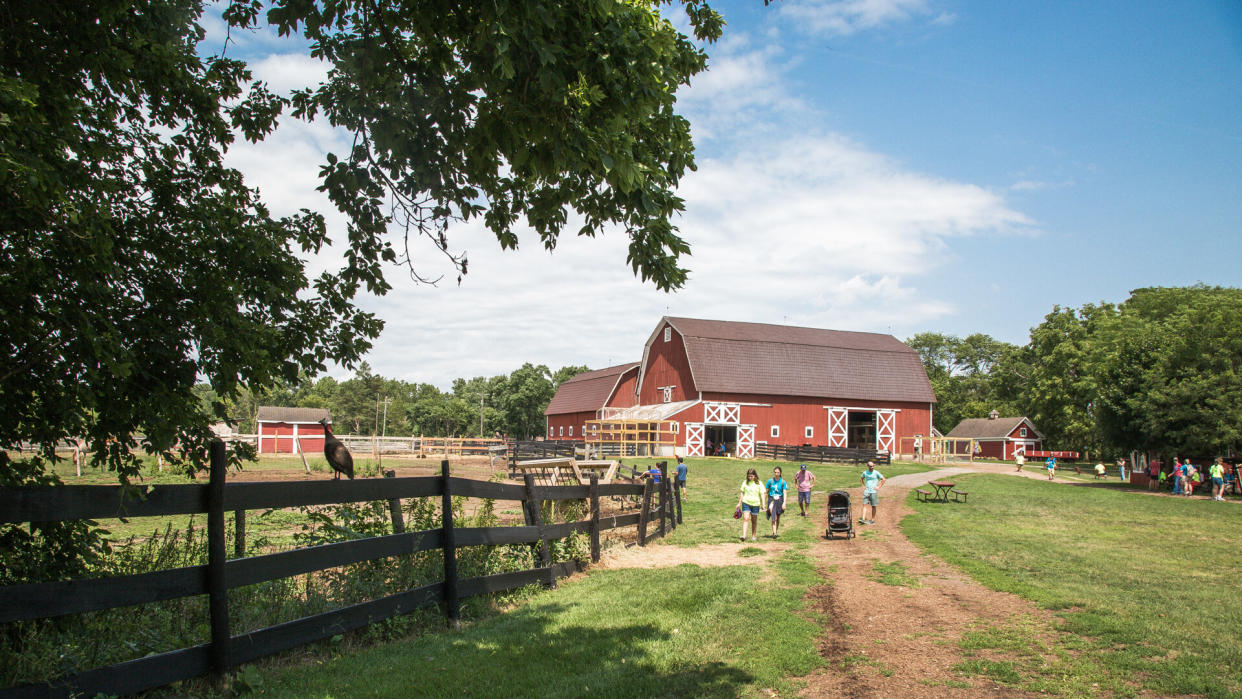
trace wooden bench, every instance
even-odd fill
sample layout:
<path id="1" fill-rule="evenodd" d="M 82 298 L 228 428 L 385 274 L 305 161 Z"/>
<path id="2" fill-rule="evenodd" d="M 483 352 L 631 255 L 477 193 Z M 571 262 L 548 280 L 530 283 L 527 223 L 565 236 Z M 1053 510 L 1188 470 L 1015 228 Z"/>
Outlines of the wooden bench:
<path id="1" fill-rule="evenodd" d="M 930 492 L 922 489 L 916 489 L 916 498 L 921 501 L 926 502 L 934 495 Z"/>
<path id="2" fill-rule="evenodd" d="M 950 491 L 954 498 L 956 502 L 965 502 L 969 492 L 955 489 Z"/>

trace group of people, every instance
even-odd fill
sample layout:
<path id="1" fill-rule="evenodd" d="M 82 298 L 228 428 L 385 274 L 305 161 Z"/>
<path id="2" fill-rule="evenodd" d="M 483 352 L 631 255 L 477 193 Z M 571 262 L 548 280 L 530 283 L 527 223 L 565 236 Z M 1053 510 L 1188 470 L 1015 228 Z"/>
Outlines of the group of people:
<path id="1" fill-rule="evenodd" d="M 780 466 L 773 468 L 772 477 L 762 483 L 755 468 L 748 469 L 740 490 L 735 516 L 740 516 L 742 522 L 741 541 L 756 541 L 759 515 L 762 511 L 771 524 L 771 538 L 778 538 L 781 518 L 785 510 L 785 503 L 789 486 L 785 480 Z M 864 524 L 874 524 L 878 503 L 878 491 L 886 479 L 876 470 L 874 462 L 868 462 L 867 468 L 859 478 L 864 490 L 862 511 L 859 523 Z M 806 518 L 811 502 L 811 496 L 816 477 L 803 463 L 794 478 L 801 516 Z M 870 505 L 870 517 L 866 516 Z"/>
<path id="2" fill-rule="evenodd" d="M 1242 486 L 1239 482 L 1238 467 L 1218 457 L 1206 469 L 1206 474 L 1188 459 L 1184 461 L 1179 457 L 1175 457 L 1171 469 L 1165 470 L 1159 462 L 1152 462 L 1149 467 L 1149 489 L 1161 488 L 1170 485 L 1174 495 L 1192 496 L 1197 488 L 1207 479 L 1211 486 L 1212 500 L 1223 501 L 1226 493 L 1242 493 Z"/>

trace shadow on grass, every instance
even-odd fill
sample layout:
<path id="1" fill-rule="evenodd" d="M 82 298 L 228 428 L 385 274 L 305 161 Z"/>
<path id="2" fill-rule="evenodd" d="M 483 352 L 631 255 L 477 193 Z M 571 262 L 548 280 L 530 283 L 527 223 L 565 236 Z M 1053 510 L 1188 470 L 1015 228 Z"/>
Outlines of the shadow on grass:
<path id="1" fill-rule="evenodd" d="M 554 626 L 551 620 L 580 617 L 583 610 L 557 603 L 523 608 L 457 633 L 433 635 L 338 658 L 321 666 L 297 668 L 273 678 L 264 691 L 284 696 L 343 696 L 358 692 L 371 696 L 540 696 L 654 696 L 685 695 L 731 697 L 756 679 L 747 672 L 719 661 L 692 663 L 677 659 L 675 635 L 648 623 L 627 624 L 617 619 L 601 618 L 598 626 L 574 625 Z"/>

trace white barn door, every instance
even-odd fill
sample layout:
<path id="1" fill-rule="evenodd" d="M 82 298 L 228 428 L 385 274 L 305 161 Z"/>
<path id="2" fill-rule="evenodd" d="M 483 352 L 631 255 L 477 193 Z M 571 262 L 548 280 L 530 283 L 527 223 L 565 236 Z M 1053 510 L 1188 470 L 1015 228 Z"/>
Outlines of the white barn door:
<path id="1" fill-rule="evenodd" d="M 754 459 L 755 451 L 755 443 L 754 439 L 755 425 L 739 425 L 737 432 L 737 441 L 736 450 L 738 458 Z"/>
<path id="2" fill-rule="evenodd" d="M 736 403 L 723 403 L 705 402 L 704 405 L 705 412 L 704 423 L 713 424 L 719 424 L 736 425 L 740 423 L 740 404 Z"/>
<path id="3" fill-rule="evenodd" d="M 686 431 L 686 447 L 688 456 L 704 456 L 704 427 L 703 423 L 685 423 Z"/>
<path id="4" fill-rule="evenodd" d="M 895 451 L 895 422 L 896 412 L 889 410 L 880 410 L 876 412 L 877 420 L 877 430 L 876 434 L 877 444 L 877 450 L 892 453 Z"/>
<path id="5" fill-rule="evenodd" d="M 833 447 L 846 447 L 848 443 L 847 427 L 848 419 L 848 409 L 833 407 L 828 409 L 828 446 Z"/>

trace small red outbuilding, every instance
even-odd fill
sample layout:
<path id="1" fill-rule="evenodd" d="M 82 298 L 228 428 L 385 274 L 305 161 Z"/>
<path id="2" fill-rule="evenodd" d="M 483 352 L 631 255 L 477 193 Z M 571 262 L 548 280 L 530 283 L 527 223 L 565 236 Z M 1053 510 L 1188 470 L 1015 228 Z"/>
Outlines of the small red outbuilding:
<path id="1" fill-rule="evenodd" d="M 258 453 L 299 453 L 299 443 L 301 450 L 307 453 L 322 452 L 324 441 L 324 428 L 318 421 L 325 419 L 331 424 L 331 417 L 328 409 L 260 406 L 257 411 Z"/>
<path id="2" fill-rule="evenodd" d="M 980 445 L 976 456 L 1006 460 L 1011 460 L 1020 452 L 1027 455 L 1042 448 L 1044 437 L 1027 417 L 1000 417 L 996 411 L 992 411 L 988 418 L 971 418 L 962 420 L 946 437 L 974 439 Z"/>

